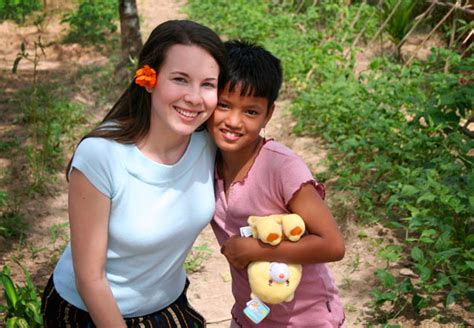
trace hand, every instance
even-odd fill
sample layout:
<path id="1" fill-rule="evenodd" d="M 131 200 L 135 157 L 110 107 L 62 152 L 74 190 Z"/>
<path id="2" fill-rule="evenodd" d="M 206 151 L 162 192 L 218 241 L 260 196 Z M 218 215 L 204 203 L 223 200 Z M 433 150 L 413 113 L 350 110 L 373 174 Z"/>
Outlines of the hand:
<path id="1" fill-rule="evenodd" d="M 259 245 L 257 240 L 253 238 L 243 237 L 237 236 L 233 236 L 224 242 L 221 248 L 221 252 L 227 259 L 230 264 L 235 268 L 239 270 L 245 270 L 249 263 L 253 261 L 252 257 L 258 249 Z"/>

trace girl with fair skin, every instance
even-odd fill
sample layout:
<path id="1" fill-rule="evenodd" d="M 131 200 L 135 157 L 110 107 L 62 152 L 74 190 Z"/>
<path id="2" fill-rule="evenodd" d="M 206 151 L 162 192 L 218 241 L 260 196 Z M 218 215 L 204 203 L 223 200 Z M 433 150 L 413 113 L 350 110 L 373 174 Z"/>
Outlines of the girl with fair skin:
<path id="1" fill-rule="evenodd" d="M 214 147 L 206 131 L 195 132 L 210 116 L 216 106 L 220 75 L 225 67 L 225 49 L 217 35 L 208 28 L 190 21 L 169 21 L 160 25 L 153 31 L 141 52 L 135 79 L 105 118 L 101 125 L 83 138 L 68 167 L 69 187 L 69 214 L 71 241 L 57 265 L 43 295 L 43 314 L 46 327 L 80 326 L 115 327 L 173 327 L 181 325 L 203 327 L 206 321 L 187 304 L 186 291 L 188 284 L 183 266 L 186 255 L 198 234 L 211 219 L 214 210 L 212 177 L 213 171 Z"/>

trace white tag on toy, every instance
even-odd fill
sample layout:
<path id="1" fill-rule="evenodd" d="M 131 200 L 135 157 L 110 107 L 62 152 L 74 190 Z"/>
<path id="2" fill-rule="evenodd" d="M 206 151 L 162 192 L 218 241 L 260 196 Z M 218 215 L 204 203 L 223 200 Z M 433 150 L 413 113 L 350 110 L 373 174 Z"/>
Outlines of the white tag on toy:
<path id="1" fill-rule="evenodd" d="M 252 235 L 252 228 L 249 226 L 245 226 L 240 228 L 240 232 L 241 236 L 246 237 L 251 237 Z"/>
<path id="2" fill-rule="evenodd" d="M 243 311 L 246 316 L 256 324 L 260 323 L 261 321 L 267 317 L 270 312 L 270 311 L 269 307 L 262 302 L 257 298 L 255 298 L 247 302 L 247 306 L 245 307 Z"/>

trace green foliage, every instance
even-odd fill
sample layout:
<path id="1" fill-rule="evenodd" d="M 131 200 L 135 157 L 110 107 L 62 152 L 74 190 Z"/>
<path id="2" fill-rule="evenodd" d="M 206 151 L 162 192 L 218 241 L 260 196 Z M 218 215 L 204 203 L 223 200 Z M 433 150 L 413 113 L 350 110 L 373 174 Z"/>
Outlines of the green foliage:
<path id="1" fill-rule="evenodd" d="M 385 31 L 389 34 L 390 38 L 395 44 L 399 44 L 400 42 L 414 24 L 414 21 L 412 17 L 413 11 L 416 5 L 417 1 L 407 0 L 401 0 L 399 4 L 398 4 L 399 0 L 385 0 L 382 4 L 382 17 L 385 21 L 394 10 L 394 13 L 390 19 L 385 26 Z M 396 9 L 395 8 L 398 5 Z"/>
<path id="2" fill-rule="evenodd" d="M 69 240 L 69 223 L 63 223 L 61 224 L 56 224 L 50 227 L 50 240 L 49 244 L 53 245 L 53 251 L 52 249 L 50 260 L 51 258 L 51 263 L 55 265 L 61 255 L 64 251 L 66 247 Z"/>
<path id="3" fill-rule="evenodd" d="M 331 150 L 329 157 L 329 174 L 336 179 L 333 188 L 350 195 L 355 199 L 355 211 L 359 219 L 371 222 L 382 220 L 406 237 L 402 247 L 389 246 L 378 253 L 387 262 L 387 267 L 376 272 L 380 285 L 373 293 L 374 305 L 387 320 L 408 308 L 419 311 L 430 305 L 435 296 L 445 296 L 445 304 L 473 300 L 472 280 L 474 264 L 474 232 L 473 228 L 474 206 L 473 140 L 461 132 L 460 125 L 471 116 L 474 105 L 474 81 L 470 72 L 474 71 L 474 57 L 463 57 L 446 49 L 435 49 L 426 63 L 416 62 L 410 67 L 402 66 L 383 57 L 373 59 L 368 69 L 358 77 L 353 74 L 354 55 L 343 48 L 339 40 L 349 41 L 363 29 L 353 18 L 359 13 L 363 24 L 375 26 L 370 18 L 376 8 L 366 8 L 359 5 L 343 6 L 337 1 L 325 1 L 314 7 L 300 1 L 261 1 L 257 3 L 240 1 L 225 5 L 219 1 L 189 1 L 191 16 L 217 29 L 220 34 L 233 38 L 239 37 L 260 43 L 281 58 L 285 72 L 285 82 L 289 82 L 296 97 L 293 102 L 292 111 L 297 121 L 295 132 L 322 134 Z M 413 8 L 409 1 L 402 1 L 399 9 L 389 23 L 387 28 L 395 42 L 400 41 L 411 26 L 408 18 Z M 404 280 L 393 275 L 388 268 L 402 258 L 409 258 L 413 270 L 420 279 Z M 383 314 L 386 302 L 391 304 L 390 313 Z M 444 70 L 447 60 L 450 65 L 450 73 Z M 363 34 L 369 37 L 372 29 Z M 386 1 L 393 6 L 397 1 Z"/>
<path id="4" fill-rule="evenodd" d="M 63 97 L 56 96 L 52 90 L 58 90 L 49 85 L 39 84 L 37 67 L 44 54 L 44 48 L 40 36 L 34 43 L 34 56 L 29 53 L 25 42 L 21 43 L 20 50 L 13 64 L 12 72 L 16 73 L 19 63 L 23 60 L 30 61 L 33 65 L 33 75 L 31 87 L 21 90 L 15 94 L 15 100 L 21 109 L 23 122 L 27 124 L 30 129 L 31 142 L 26 145 L 25 150 L 29 164 L 30 175 L 30 186 L 33 191 L 43 191 L 46 182 L 54 171 L 63 166 L 62 148 L 61 146 L 65 136 L 71 131 L 76 124 L 84 121 L 83 107 L 71 102 Z"/>
<path id="5" fill-rule="evenodd" d="M 53 174 L 64 167 L 64 145 L 78 125 L 85 123 L 85 112 L 83 106 L 68 99 L 58 94 L 58 88 L 52 85 L 46 84 L 42 84 L 34 88 L 26 88 L 21 90 L 16 93 L 13 100 L 20 107 L 21 113 L 21 122 L 27 126 L 30 138 L 30 142 L 23 147 L 28 161 L 28 170 L 29 184 L 32 191 L 39 192 L 43 192 L 47 182 Z M 24 99 L 29 99 L 29 101 L 24 101 Z"/>
<path id="6" fill-rule="evenodd" d="M 211 255 L 212 251 L 209 247 L 207 243 L 197 246 L 193 246 L 185 261 L 184 266 L 186 272 L 191 273 L 199 271 L 202 267 L 205 260 Z"/>
<path id="7" fill-rule="evenodd" d="M 12 19 L 17 23 L 22 23 L 25 21 L 25 17 L 33 11 L 38 10 L 42 8 L 42 1 L 38 0 L 0 0 L 0 20 Z"/>
<path id="8" fill-rule="evenodd" d="M 392 219 L 392 226 L 406 231 L 408 245 L 412 247 L 413 263 L 420 280 L 407 290 L 403 284 L 388 285 L 382 284 L 383 289 L 374 294 L 377 305 L 388 301 L 400 306 L 404 297 L 412 294 L 412 308 L 419 310 L 429 302 L 433 294 L 448 289 L 447 303 L 471 295 L 472 289 L 468 288 L 469 278 L 472 274 L 473 246 L 474 235 L 472 230 L 474 177 L 472 169 L 473 160 L 468 151 L 474 147 L 473 140 L 460 133 L 459 124 L 473 107 L 474 95 L 472 82 L 460 83 L 464 71 L 472 71 L 474 64 L 472 58 L 463 60 L 451 52 L 454 73 L 446 74 L 438 70 L 439 63 L 445 63 L 445 54 L 437 52 L 426 66 L 401 67 L 382 59 L 375 59 L 371 66 L 372 70 L 356 80 L 346 71 L 344 76 L 311 86 L 294 102 L 294 113 L 299 119 L 298 129 L 306 131 L 322 132 L 329 144 L 337 153 L 331 166 L 332 172 L 339 177 L 335 187 L 342 190 L 349 190 L 358 195 L 357 213 L 370 221 L 379 220 L 382 215 Z M 393 250 L 384 250 L 381 256 L 388 261 L 396 262 L 397 257 Z M 385 208 L 385 213 L 376 210 Z"/>
<path id="9" fill-rule="evenodd" d="M 62 150 L 62 145 L 66 138 L 76 125 L 85 122 L 84 107 L 65 98 L 56 96 L 51 90 L 55 90 L 49 86 L 44 84 L 37 88 L 36 96 L 33 101 L 36 103 L 23 103 L 22 110 L 24 123 L 33 123 L 32 110 L 33 106 L 41 110 L 37 111 L 36 126 L 33 127 L 40 143 L 36 148 L 36 152 L 39 148 L 40 160 L 42 161 L 44 169 L 51 171 L 63 167 Z M 17 95 L 20 97 L 25 93 L 32 92 L 28 89 L 25 89 Z"/>
<path id="10" fill-rule="evenodd" d="M 75 12 L 68 13 L 64 16 L 61 22 L 64 23 L 68 23 L 70 27 L 68 34 L 65 39 L 66 42 L 78 42 L 86 44 L 94 44 L 99 45 L 107 41 L 110 35 L 116 31 L 117 29 L 116 21 L 118 17 L 118 3 L 114 0 L 99 1 L 93 0 L 81 0 L 78 7 Z"/>
<path id="11" fill-rule="evenodd" d="M 24 286 L 15 285 L 10 275 L 10 270 L 8 266 L 4 266 L 2 272 L 0 272 L 0 281 L 4 291 L 4 294 L 7 304 L 0 304 L 0 311 L 5 313 L 5 321 L 6 327 L 16 328 L 33 327 L 42 327 L 41 302 L 38 292 L 32 281 L 29 273 L 26 269 L 22 267 L 26 281 Z"/>
<path id="12" fill-rule="evenodd" d="M 204 0 L 206 1 L 188 1 L 188 12 L 192 18 L 212 27 L 220 34 L 228 38 L 240 38 L 263 45 L 278 56 L 283 59 L 284 71 L 287 80 L 295 84 L 298 88 L 305 84 L 307 74 L 319 74 L 319 66 L 329 65 L 334 67 L 343 60 L 341 45 L 336 40 L 326 43 L 322 31 L 323 27 L 337 35 L 335 39 L 340 39 L 344 38 L 350 42 L 353 35 L 350 24 L 360 6 L 355 6 L 349 10 L 334 0 L 326 1 L 320 6 L 306 6 L 303 14 L 299 15 L 295 14 L 298 2 L 248 1 Z M 364 4 L 356 27 L 367 25 L 371 26 L 370 30 L 374 30 L 375 17 L 370 18 L 375 9 Z M 344 20 L 335 20 L 334 17 L 348 17 Z"/>
<path id="13" fill-rule="evenodd" d="M 6 191 L 0 191 L 0 236 L 7 238 L 20 238 L 24 233 L 27 228 L 26 224 L 24 224 L 22 215 L 19 211 L 18 206 L 16 203 Z"/>

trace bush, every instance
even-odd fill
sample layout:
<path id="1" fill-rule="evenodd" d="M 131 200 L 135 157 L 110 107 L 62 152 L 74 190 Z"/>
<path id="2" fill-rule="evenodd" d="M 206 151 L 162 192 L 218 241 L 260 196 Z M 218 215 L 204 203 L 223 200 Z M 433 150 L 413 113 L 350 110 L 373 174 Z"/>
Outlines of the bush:
<path id="1" fill-rule="evenodd" d="M 25 286 L 19 286 L 14 283 L 10 275 L 10 270 L 8 266 L 4 266 L 2 272 L 0 272 L 0 282 L 3 288 L 7 305 L 0 304 L 0 313 L 5 311 L 5 321 L 6 327 L 16 328 L 29 327 L 33 328 L 38 327 L 42 327 L 42 317 L 40 312 L 41 302 L 37 289 L 33 284 L 30 274 L 26 269 L 22 267 L 26 280 Z"/>
<path id="2" fill-rule="evenodd" d="M 0 20 L 12 19 L 17 23 L 24 23 L 26 15 L 34 11 L 42 8 L 42 2 L 38 0 L 0 0 Z"/>
<path id="3" fill-rule="evenodd" d="M 118 18 L 118 3 L 113 0 L 100 1 L 90 0 L 81 0 L 79 6 L 76 11 L 66 14 L 61 21 L 63 23 L 68 23 L 70 27 L 68 34 L 65 39 L 66 42 L 78 42 L 88 44 L 94 44 L 98 45 L 103 42 L 107 41 L 108 37 L 117 30 L 117 26 L 114 21 Z"/>
<path id="4" fill-rule="evenodd" d="M 419 278 L 414 282 L 400 281 L 387 269 L 375 272 L 382 286 L 373 293 L 375 306 L 383 312 L 383 303 L 390 302 L 395 314 L 404 309 L 419 311 L 428 306 L 439 296 L 444 298 L 445 304 L 467 300 L 473 303 L 474 291 L 472 281 L 474 266 L 474 201 L 473 140 L 461 131 L 460 127 L 472 114 L 474 106 L 474 58 L 464 58 L 446 49 L 436 49 L 427 63 L 419 62 L 409 67 L 392 62 L 387 58 L 375 58 L 368 69 L 359 78 L 353 74 L 354 58 L 349 49 L 344 50 L 340 40 L 348 41 L 366 27 L 351 23 L 360 11 L 360 21 L 367 26 L 363 35 L 370 36 L 374 28 L 374 8 L 366 8 L 361 5 L 341 6 L 339 1 L 325 1 L 310 7 L 305 0 L 298 13 L 294 4 L 275 6 L 279 1 L 261 1 L 258 8 L 251 2 L 237 1 L 227 6 L 213 6 L 207 1 L 189 0 L 194 17 L 217 29 L 223 35 L 246 38 L 261 43 L 281 58 L 285 71 L 285 82 L 290 82 L 296 95 L 292 107 L 293 116 L 297 119 L 296 132 L 322 135 L 331 149 L 329 157 L 330 165 L 327 175 L 334 177 L 334 189 L 349 192 L 354 198 L 357 216 L 362 222 L 382 221 L 390 227 L 400 231 L 402 248 L 383 250 L 380 255 L 393 264 L 403 257 L 411 260 L 410 266 Z M 394 24 L 401 27 L 392 33 L 399 38 L 407 29 L 406 15 L 394 19 Z M 443 72 L 447 61 L 450 65 L 450 73 Z M 251 15 L 246 13 L 252 5 L 256 10 Z"/>

